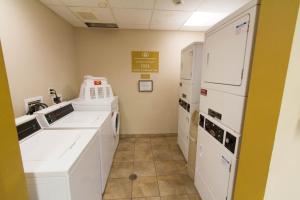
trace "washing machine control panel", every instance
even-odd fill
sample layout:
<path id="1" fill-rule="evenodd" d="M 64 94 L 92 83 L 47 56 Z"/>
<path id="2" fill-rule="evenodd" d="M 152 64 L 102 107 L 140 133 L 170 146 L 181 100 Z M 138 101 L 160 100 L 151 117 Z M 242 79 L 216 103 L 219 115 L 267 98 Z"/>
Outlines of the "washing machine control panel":
<path id="1" fill-rule="evenodd" d="M 46 114 L 45 116 L 48 123 L 51 124 L 65 116 L 74 111 L 74 109 L 72 105 L 73 104 L 69 104 L 67 105 L 62 107 L 58 109 Z"/>
<path id="2" fill-rule="evenodd" d="M 186 102 L 182 99 L 180 97 L 179 101 L 179 105 L 183 108 L 188 112 L 190 112 L 190 104 Z"/>
<path id="3" fill-rule="evenodd" d="M 35 118 L 31 120 L 21 124 L 17 126 L 18 139 L 21 140 L 27 137 L 40 130 L 41 128 L 36 118 Z"/>
<path id="4" fill-rule="evenodd" d="M 221 143 L 223 143 L 224 135 L 224 130 L 209 120 L 207 118 L 205 121 L 205 130 L 211 135 L 218 141 Z"/>
<path id="5" fill-rule="evenodd" d="M 235 153 L 236 141 L 236 137 L 231 134 L 232 133 L 226 132 L 225 143 L 225 147 L 234 154 Z"/>
<path id="6" fill-rule="evenodd" d="M 228 128 L 222 128 L 215 123 L 214 124 L 214 120 L 209 119 L 202 114 L 200 114 L 199 119 L 199 127 L 201 127 L 206 130 L 206 132 L 212 136 L 213 137 L 227 149 L 231 152 L 231 153 L 236 154 L 236 153 L 238 146 L 237 144 L 239 139 L 233 134 L 226 129 Z"/>

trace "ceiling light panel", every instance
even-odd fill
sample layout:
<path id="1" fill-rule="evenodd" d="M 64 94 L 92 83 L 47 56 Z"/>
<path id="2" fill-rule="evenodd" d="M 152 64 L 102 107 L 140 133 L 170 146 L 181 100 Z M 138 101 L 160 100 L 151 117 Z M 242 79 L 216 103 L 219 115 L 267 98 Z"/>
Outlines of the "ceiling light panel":
<path id="1" fill-rule="evenodd" d="M 130 27 L 141 26 L 148 26 L 150 22 L 152 10 L 134 9 L 127 9 L 113 8 L 113 13 L 115 17 L 117 24 L 122 28 L 126 26 Z"/>
<path id="2" fill-rule="evenodd" d="M 77 7 L 70 7 L 70 8 L 74 14 L 84 22 L 104 23 L 115 23 L 115 21 L 112 14 L 110 9 L 108 8 L 95 8 Z"/>
<path id="3" fill-rule="evenodd" d="M 74 6 L 89 7 L 98 7 L 100 2 L 104 1 L 102 0 L 61 0 L 65 5 L 70 6 Z"/>
<path id="4" fill-rule="evenodd" d="M 86 27 L 86 25 L 77 18 L 67 7 L 63 6 L 48 5 L 48 7 L 52 10 L 57 14 L 63 18 L 74 26 L 79 27 Z"/>
<path id="5" fill-rule="evenodd" d="M 204 0 L 183 0 L 183 3 L 179 4 L 176 4 L 172 1 L 174 0 L 156 0 L 155 7 L 156 10 L 171 10 L 188 11 L 195 11 L 200 6 L 203 1 Z"/>
<path id="6" fill-rule="evenodd" d="M 223 18 L 227 15 L 223 13 L 219 13 L 203 12 L 194 12 L 192 16 L 185 22 L 184 26 L 196 26 L 201 27 L 201 26 L 205 27 L 214 25 L 215 24 L 219 21 L 223 19 Z"/>
<path id="7" fill-rule="evenodd" d="M 178 28 L 183 25 L 188 18 L 193 14 L 192 12 L 174 11 L 154 11 L 153 14 L 151 24 L 151 26 L 158 25 L 174 26 L 178 26 Z"/>
<path id="8" fill-rule="evenodd" d="M 112 8 L 124 8 L 141 9 L 153 9 L 154 5 L 154 0 L 108 0 L 109 3 Z"/>

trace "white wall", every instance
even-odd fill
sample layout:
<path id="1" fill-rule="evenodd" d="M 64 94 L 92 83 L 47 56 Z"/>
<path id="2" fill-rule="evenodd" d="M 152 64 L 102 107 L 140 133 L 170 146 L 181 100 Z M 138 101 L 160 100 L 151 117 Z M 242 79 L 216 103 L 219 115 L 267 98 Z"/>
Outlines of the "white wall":
<path id="1" fill-rule="evenodd" d="M 76 39 L 77 61 L 81 78 L 87 74 L 98 76 L 106 76 L 111 84 L 116 95 L 119 96 L 119 102 L 121 114 L 121 133 L 126 134 L 141 134 L 148 133 L 152 134 L 161 133 L 177 133 L 178 92 L 179 84 L 180 60 L 180 50 L 194 41 L 203 41 L 204 37 L 203 33 L 195 32 L 163 31 L 129 30 L 107 30 L 85 29 L 78 28 L 76 31 Z M 154 91 L 151 93 L 138 93 L 138 84 L 140 77 L 140 73 L 131 73 L 131 52 L 136 50 L 153 51 L 159 51 L 160 61 L 159 73 L 152 73 L 151 78 L 154 82 Z"/>
<path id="2" fill-rule="evenodd" d="M 287 75 L 284 92 L 278 124 L 274 145 L 270 167 L 266 189 L 264 200 L 281 200 L 285 199 L 292 200 L 300 200 L 300 56 L 300 14 L 299 12 L 296 28 Z"/>
<path id="3" fill-rule="evenodd" d="M 43 5 L 37 0 L 0 0 L 0 35 L 8 78 L 15 116 L 24 115 L 24 98 L 35 96 L 43 96 L 46 103 L 50 104 L 50 98 L 48 95 L 48 88 L 51 87 L 57 89 L 58 93 L 62 93 L 64 98 L 67 99 L 77 96 L 79 87 L 78 74 L 76 70 L 75 55 L 75 35 L 74 28 Z"/>

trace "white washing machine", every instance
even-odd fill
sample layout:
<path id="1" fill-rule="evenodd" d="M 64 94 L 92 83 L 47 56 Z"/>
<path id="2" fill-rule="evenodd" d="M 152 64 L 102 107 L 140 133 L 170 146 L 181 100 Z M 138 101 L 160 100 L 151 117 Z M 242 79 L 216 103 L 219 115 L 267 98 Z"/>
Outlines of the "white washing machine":
<path id="1" fill-rule="evenodd" d="M 256 17 L 259 4 L 257 0 L 255 0 L 250 2 L 243 7 L 214 26 L 206 32 L 205 36 L 206 38 L 204 50 L 204 57 L 203 76 L 201 85 L 200 110 L 201 111 L 213 117 L 220 122 L 238 132 L 241 134 L 245 103 L 247 96 L 249 75 L 251 71 L 251 66 L 253 45 L 256 31 Z"/>
<path id="2" fill-rule="evenodd" d="M 111 87 L 108 83 L 107 79 L 104 77 L 96 77 L 87 75 L 89 76 L 84 76 L 84 80 L 81 86 L 79 98 L 72 100 L 72 103 L 75 109 L 79 111 L 111 111 L 112 113 L 111 118 L 111 122 L 115 138 L 114 139 L 114 143 L 115 151 L 117 147 L 119 142 L 120 117 L 118 103 L 118 97 L 113 95 L 113 92 Z"/>
<path id="3" fill-rule="evenodd" d="M 95 129 L 77 130 L 46 130 L 42 129 L 35 116 L 24 116 L 16 119 L 16 122 L 23 164 L 30 200 L 80 200 L 84 199 L 95 200 L 102 200 L 102 195 L 100 190 L 101 186 L 100 163 L 99 159 L 100 154 L 99 147 L 99 141 L 97 138 L 97 132 Z"/>
<path id="4" fill-rule="evenodd" d="M 95 129 L 98 133 L 98 137 L 100 145 L 100 151 L 101 169 L 102 191 L 103 193 L 104 191 L 109 174 L 111 166 L 113 161 L 114 150 L 114 136 L 111 124 L 111 118 L 110 120 L 111 112 L 109 111 L 75 111 L 71 102 L 63 102 L 39 111 L 35 113 L 39 122 L 44 129 Z"/>
<path id="5" fill-rule="evenodd" d="M 118 146 L 119 140 L 120 118 L 120 115 L 118 107 L 118 98 L 119 97 L 115 96 L 114 97 L 104 98 L 106 99 L 88 100 L 84 100 L 79 98 L 71 101 L 73 106 L 75 110 L 80 111 L 110 111 L 111 113 L 110 117 L 111 119 L 111 125 L 113 130 L 114 138 L 113 147 L 114 145 L 114 152 Z"/>
<path id="6" fill-rule="evenodd" d="M 235 181 L 237 160 L 239 151 L 239 144 L 240 138 L 238 133 L 231 129 L 227 128 L 223 125 L 204 113 L 201 112 L 198 129 L 198 137 L 197 150 L 195 174 L 195 185 L 203 200 L 231 200 Z"/>

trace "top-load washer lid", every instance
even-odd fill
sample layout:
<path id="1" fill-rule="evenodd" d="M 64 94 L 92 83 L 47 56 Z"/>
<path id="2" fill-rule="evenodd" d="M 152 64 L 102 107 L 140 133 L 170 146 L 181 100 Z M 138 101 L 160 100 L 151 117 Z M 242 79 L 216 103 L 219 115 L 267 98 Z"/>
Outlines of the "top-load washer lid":
<path id="1" fill-rule="evenodd" d="M 61 119 L 53 123 L 49 128 L 63 128 L 67 129 L 72 128 L 76 129 L 77 128 L 99 128 L 110 115 L 111 112 L 105 111 L 75 111 Z"/>
<path id="2" fill-rule="evenodd" d="M 20 140 L 20 146 L 24 170 L 27 177 L 64 176 L 70 173 L 70 171 L 82 153 L 86 148 L 90 142 L 96 135 L 97 131 L 93 129 L 85 130 L 46 130 L 40 129 L 35 131 L 32 127 L 36 126 L 37 120 L 31 116 L 15 120 L 16 122 L 18 133 L 26 133 L 26 136 Z"/>
<path id="3" fill-rule="evenodd" d="M 35 113 L 37 116 L 37 118 L 42 127 L 47 128 L 69 129 L 76 128 L 99 128 L 108 117 L 109 117 L 110 113 L 109 111 L 75 111 L 71 103 L 69 102 L 65 102 L 60 104 L 52 106 L 46 109 L 41 110 Z"/>
<path id="4" fill-rule="evenodd" d="M 100 111 L 117 111 L 118 109 L 118 97 L 116 96 L 110 98 L 91 100 L 84 100 L 79 98 L 77 99 L 72 100 L 72 105 L 73 105 L 75 110 L 80 111 L 86 110 L 87 111 L 97 110 Z"/>

